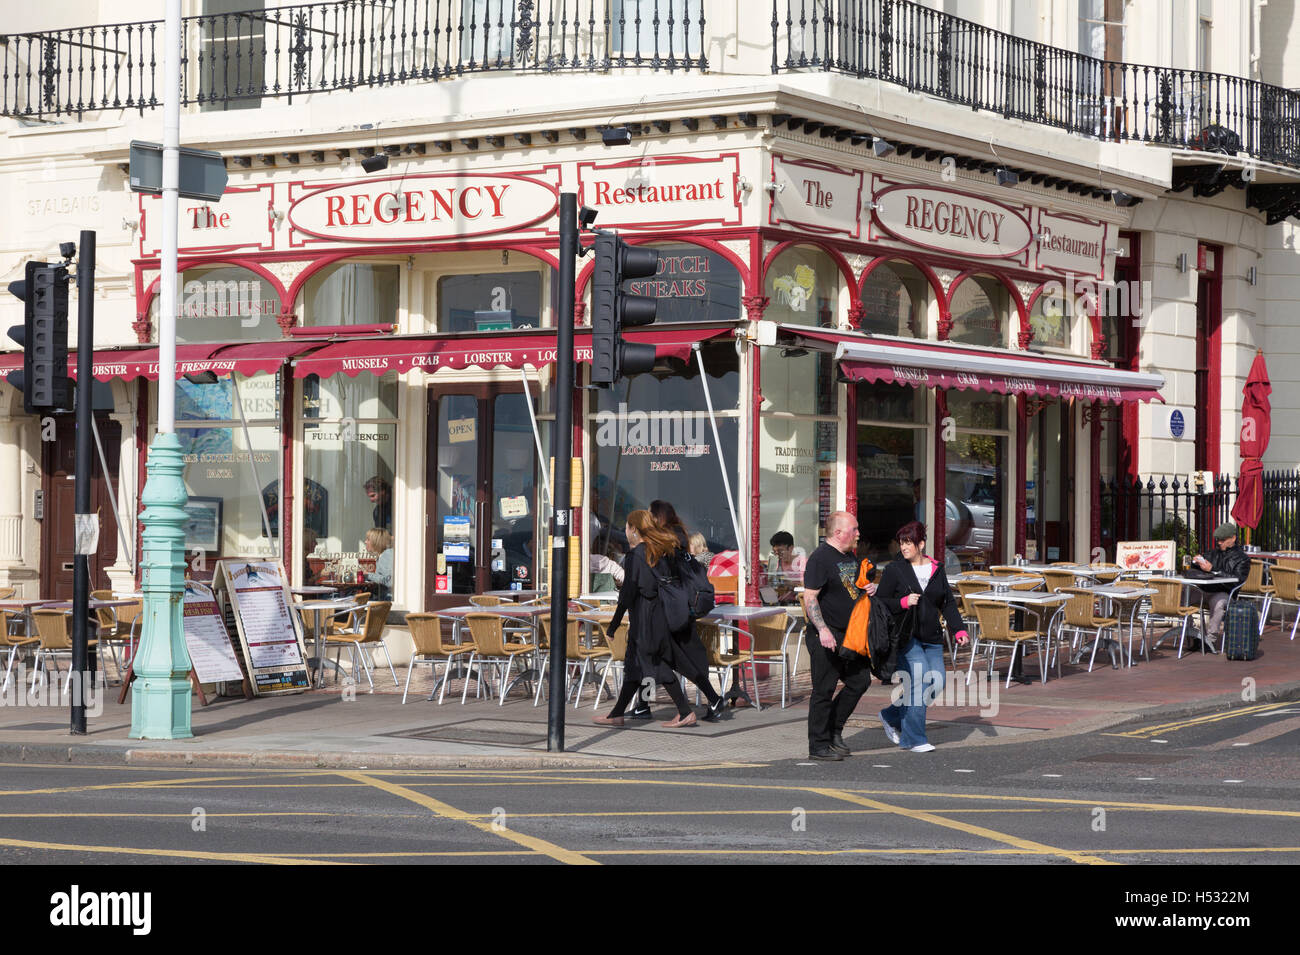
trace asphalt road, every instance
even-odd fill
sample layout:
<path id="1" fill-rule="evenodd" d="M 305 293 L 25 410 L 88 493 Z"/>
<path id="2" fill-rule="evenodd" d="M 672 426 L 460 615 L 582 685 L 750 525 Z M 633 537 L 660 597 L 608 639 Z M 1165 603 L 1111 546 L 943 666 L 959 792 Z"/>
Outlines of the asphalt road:
<path id="1" fill-rule="evenodd" d="M 1300 852 L 1300 704 L 1275 704 L 1058 740 L 941 749 L 927 755 L 875 749 L 829 765 L 798 760 L 764 764 L 645 770 L 294 771 L 11 765 L 0 766 L 0 862 L 14 863 L 465 863 L 844 862 L 1105 864 L 1109 863 L 1234 864 L 1293 862 Z M 868 730 L 861 738 L 876 744 L 881 734 Z"/>

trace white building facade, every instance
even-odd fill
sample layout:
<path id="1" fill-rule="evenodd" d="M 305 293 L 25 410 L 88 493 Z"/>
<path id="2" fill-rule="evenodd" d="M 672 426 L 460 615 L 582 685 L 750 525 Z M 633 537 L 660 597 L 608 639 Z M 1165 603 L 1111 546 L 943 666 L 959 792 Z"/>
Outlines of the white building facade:
<path id="1" fill-rule="evenodd" d="M 661 250 L 660 274 L 637 290 L 660 298 L 655 371 L 575 398 L 575 579 L 599 590 L 590 557 L 619 554 L 627 512 L 665 498 L 752 593 L 777 530 L 811 552 L 833 508 L 858 513 L 865 552 L 884 558 L 901 523 L 925 520 L 936 550 L 965 565 L 1106 556 L 1124 533 L 1101 486 L 1153 473 L 1237 472 L 1241 387 L 1260 348 L 1272 372 L 1273 431 L 1264 467 L 1292 472 L 1300 461 L 1295 216 L 1300 207 L 1300 119 L 1283 4 L 1196 0 L 1159 5 L 1103 0 L 739 4 L 709 0 L 401 0 L 280 5 L 242 0 L 186 4 L 182 144 L 223 154 L 230 182 L 221 203 L 181 201 L 180 372 L 177 397 L 178 431 L 188 453 L 195 577 L 221 556 L 278 555 L 295 579 L 363 589 L 376 566 L 360 540 L 375 526 L 394 535 L 394 606 L 419 611 L 485 588 L 535 586 L 547 577 L 558 194 L 573 190 L 604 227 Z M 95 361 L 97 425 L 104 452 L 95 494 L 103 522 L 96 584 L 129 587 L 138 577 L 140 493 L 157 404 L 157 301 L 161 201 L 128 188 L 129 142 L 161 140 L 161 21 L 122 23 L 120 4 L 67 2 L 20 11 L 2 48 L 0 180 L 11 205 L 0 257 L 6 283 L 88 227 L 98 233 Z M 24 414 L 21 394 L 0 383 L 0 582 L 35 597 L 71 587 L 70 424 Z M 587 257 L 579 261 L 578 360 L 585 361 Z M 22 322 L 21 303 L 0 304 L 6 326 Z M 627 128 L 631 145 L 604 145 L 609 128 Z"/>

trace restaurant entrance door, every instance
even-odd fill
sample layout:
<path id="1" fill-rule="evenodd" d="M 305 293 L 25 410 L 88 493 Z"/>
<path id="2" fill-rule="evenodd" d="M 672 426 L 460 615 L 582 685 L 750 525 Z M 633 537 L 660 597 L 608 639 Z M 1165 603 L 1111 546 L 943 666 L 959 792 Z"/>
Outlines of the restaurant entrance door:
<path id="1" fill-rule="evenodd" d="M 42 486 L 45 504 L 42 532 L 40 597 L 44 599 L 73 599 L 75 554 L 75 419 L 73 415 L 62 415 L 55 418 L 54 440 L 42 442 Z M 115 507 L 112 488 L 116 486 L 120 441 L 120 425 L 104 414 L 97 414 L 96 421 L 111 474 L 106 478 L 97 455 L 91 465 L 91 509 L 99 516 L 100 526 L 97 552 L 89 559 L 90 589 L 107 589 L 111 584 L 104 570 L 113 564 L 118 548 L 117 530 L 110 509 Z"/>
<path id="2" fill-rule="evenodd" d="M 1071 410 L 1067 402 L 1059 401 L 1031 401 L 1026 450 L 1026 551 L 1033 559 L 1050 562 L 1071 560 L 1073 556 L 1072 520 L 1073 514 L 1074 432 L 1070 425 Z"/>
<path id="3" fill-rule="evenodd" d="M 424 605 L 432 609 L 464 603 L 468 595 L 490 590 L 536 589 L 537 569 L 535 550 L 538 497 L 535 445 L 528 405 L 521 382 L 435 384 L 429 388 L 426 476 L 427 512 L 432 516 L 426 531 L 426 553 L 430 556 Z"/>

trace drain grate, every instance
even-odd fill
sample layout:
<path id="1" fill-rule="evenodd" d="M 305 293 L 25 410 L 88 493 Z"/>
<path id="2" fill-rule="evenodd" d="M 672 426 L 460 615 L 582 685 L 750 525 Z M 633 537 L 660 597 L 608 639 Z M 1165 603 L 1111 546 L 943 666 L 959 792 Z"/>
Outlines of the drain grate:
<path id="1" fill-rule="evenodd" d="M 1162 754 L 1110 753 L 1104 753 L 1079 758 L 1075 762 L 1092 763 L 1142 764 L 1169 764 L 1190 758 L 1190 755 Z"/>

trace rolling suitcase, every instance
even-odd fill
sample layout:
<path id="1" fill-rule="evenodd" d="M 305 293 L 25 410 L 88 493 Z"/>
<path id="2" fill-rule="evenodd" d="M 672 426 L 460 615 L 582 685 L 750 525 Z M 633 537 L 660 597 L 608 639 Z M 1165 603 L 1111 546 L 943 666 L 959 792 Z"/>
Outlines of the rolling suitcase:
<path id="1" fill-rule="evenodd" d="M 1227 659 L 1249 661 L 1256 659 L 1259 643 L 1259 618 L 1258 611 L 1254 603 L 1246 600 L 1234 600 L 1229 605 L 1226 612 L 1225 623 L 1224 651 Z"/>

